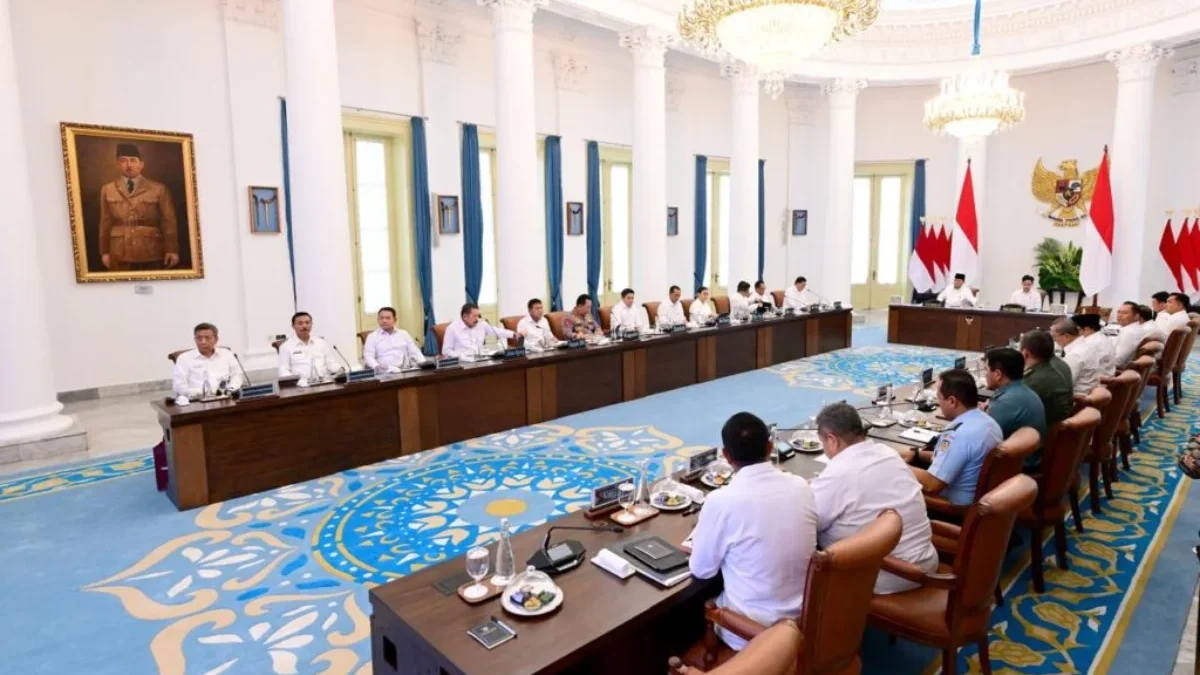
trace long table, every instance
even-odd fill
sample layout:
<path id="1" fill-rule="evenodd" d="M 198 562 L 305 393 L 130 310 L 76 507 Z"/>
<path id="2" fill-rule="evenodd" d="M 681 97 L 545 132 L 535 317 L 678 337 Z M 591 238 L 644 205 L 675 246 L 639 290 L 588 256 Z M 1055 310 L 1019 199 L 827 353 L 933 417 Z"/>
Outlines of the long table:
<path id="1" fill-rule="evenodd" d="M 235 402 L 226 400 L 179 407 L 168 401 L 153 401 L 166 441 L 169 471 L 168 495 L 180 511 L 272 489 L 444 445 L 541 422 L 706 381 L 851 346 L 851 312 L 845 309 L 681 333 L 578 350 L 548 352 L 510 361 L 464 364 L 461 368 L 414 372 L 363 383 L 282 389 L 277 397 Z"/>
<path id="2" fill-rule="evenodd" d="M 1039 328 L 1047 330 L 1058 315 L 1042 313 L 1017 313 L 986 309 L 929 307 L 899 304 L 889 306 L 888 339 L 890 343 L 944 348 L 978 352 L 990 346 L 1006 346 L 1011 337 Z"/>
<path id="3" fill-rule="evenodd" d="M 703 630 L 702 602 L 719 591 L 719 581 L 690 579 L 664 590 L 637 574 L 624 581 L 587 562 L 555 579 L 565 594 L 563 605 L 550 616 L 524 620 L 504 614 L 496 598 L 471 607 L 454 595 L 444 596 L 433 585 L 464 570 L 462 556 L 370 590 L 373 673 L 380 675 L 546 675 L 552 673 L 646 675 L 665 673 L 668 656 L 680 654 Z M 582 542 L 589 558 L 604 548 L 641 534 L 652 533 L 678 546 L 695 526 L 698 516 L 682 516 L 665 512 L 620 534 L 603 531 L 565 531 L 557 536 Z M 587 527 L 588 522 L 579 512 L 521 533 L 512 539 L 518 565 L 541 546 L 549 526 Z M 517 630 L 518 639 L 487 651 L 465 632 L 494 615 Z M 785 470 L 812 479 L 825 466 L 810 455 L 797 454 L 782 465 Z"/>

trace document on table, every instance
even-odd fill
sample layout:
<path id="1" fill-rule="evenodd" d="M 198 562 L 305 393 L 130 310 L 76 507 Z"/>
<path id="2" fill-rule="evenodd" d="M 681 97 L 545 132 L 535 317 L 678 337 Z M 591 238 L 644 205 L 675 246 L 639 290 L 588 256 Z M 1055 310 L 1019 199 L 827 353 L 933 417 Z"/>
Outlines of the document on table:
<path id="1" fill-rule="evenodd" d="M 900 434 L 901 438 L 907 440 L 923 444 L 927 443 L 938 436 L 938 432 L 927 429 L 918 428 L 914 427 L 907 430 Z"/>

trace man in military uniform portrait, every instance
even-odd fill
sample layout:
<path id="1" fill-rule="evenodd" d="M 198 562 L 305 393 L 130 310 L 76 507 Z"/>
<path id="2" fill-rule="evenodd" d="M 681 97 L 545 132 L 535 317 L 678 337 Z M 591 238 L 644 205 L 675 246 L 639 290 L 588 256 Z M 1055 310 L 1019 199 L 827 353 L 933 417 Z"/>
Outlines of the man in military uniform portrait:
<path id="1" fill-rule="evenodd" d="M 99 247 L 103 266 L 111 271 L 169 269 L 176 267 L 180 261 L 176 213 L 171 195 L 164 184 L 146 178 L 142 173 L 145 166 L 137 145 L 130 143 L 122 143 L 117 146 L 116 159 L 121 178 L 102 186 L 100 197 Z"/>

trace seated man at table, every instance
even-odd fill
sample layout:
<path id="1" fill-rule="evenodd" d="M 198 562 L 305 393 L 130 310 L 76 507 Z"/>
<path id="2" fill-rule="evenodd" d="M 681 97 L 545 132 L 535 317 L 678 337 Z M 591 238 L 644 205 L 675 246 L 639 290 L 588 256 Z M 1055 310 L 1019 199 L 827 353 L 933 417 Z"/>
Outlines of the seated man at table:
<path id="1" fill-rule="evenodd" d="M 1166 304 L 1169 299 L 1170 293 L 1166 291 L 1159 291 L 1151 295 L 1150 306 L 1155 315 L 1155 319 L 1157 320 L 1158 315 L 1166 311 Z"/>
<path id="2" fill-rule="evenodd" d="M 798 617 L 804 596 L 807 568 L 816 545 L 817 513 L 812 489 L 802 477 L 778 469 L 769 460 L 773 450 L 770 433 L 762 420 L 748 412 L 739 412 L 731 417 L 722 428 L 723 455 L 736 472 L 727 486 L 708 495 L 692 535 L 690 571 L 698 579 L 710 579 L 719 574 L 723 576 L 724 590 L 716 601 L 719 606 L 731 609 L 763 625 L 769 626 L 779 619 Z M 733 649 L 740 650 L 746 643 L 740 637 L 717 629 L 722 640 Z"/>
<path id="3" fill-rule="evenodd" d="M 703 326 L 709 321 L 715 319 L 717 314 L 714 305 L 711 300 L 711 296 L 708 287 L 701 287 L 698 292 L 689 309 L 689 317 L 691 322 Z"/>
<path id="4" fill-rule="evenodd" d="M 911 563 L 930 573 L 937 571 L 939 559 L 931 540 L 932 533 L 921 487 L 904 461 L 894 449 L 867 437 L 863 421 L 856 410 L 846 403 L 835 403 L 824 408 L 816 417 L 817 434 L 829 461 L 826 468 L 812 483 L 818 519 L 818 542 L 822 550 L 855 534 L 874 521 L 883 510 L 894 509 L 902 517 L 903 527 L 901 539 L 890 555 L 900 560 Z M 915 589 L 919 585 L 881 571 L 874 588 L 877 594 L 895 593 Z"/>
<path id="5" fill-rule="evenodd" d="M 660 330 L 668 329 L 673 326 L 686 325 L 687 320 L 681 300 L 681 288 L 673 284 L 669 290 L 668 299 L 659 304 L 656 313 L 656 327 Z"/>
<path id="6" fill-rule="evenodd" d="M 610 331 L 615 335 L 623 331 L 627 333 L 636 332 L 643 332 L 649 330 L 648 320 L 642 307 L 634 304 L 635 294 L 632 289 L 628 288 L 621 291 L 621 301 L 612 308 L 610 319 Z"/>
<path id="7" fill-rule="evenodd" d="M 1074 394 L 1087 396 L 1098 385 L 1102 375 L 1099 354 L 1088 342 L 1082 340 L 1082 335 L 1078 325 L 1072 319 L 1062 318 L 1052 323 L 1050 332 L 1056 344 L 1063 349 L 1063 361 L 1070 367 Z"/>
<path id="8" fill-rule="evenodd" d="M 1126 301 L 1119 306 L 1116 312 L 1116 322 L 1119 327 L 1114 348 L 1115 365 L 1119 369 L 1124 369 L 1136 356 L 1137 350 L 1142 341 L 1147 336 L 1145 326 L 1139 321 L 1138 306 L 1136 302 Z"/>
<path id="9" fill-rule="evenodd" d="M 232 352 L 225 348 L 217 348 L 218 338 L 218 328 L 210 323 L 200 323 L 193 328 L 193 336 L 195 348 L 178 355 L 173 368 L 173 392 L 176 397 L 199 398 L 206 390 L 213 395 L 223 392 L 232 392 L 242 388 L 242 372 Z"/>
<path id="10" fill-rule="evenodd" d="M 768 309 L 774 308 L 774 296 L 767 289 L 764 281 L 760 279 L 755 282 L 753 291 L 749 297 L 749 302 L 752 308 L 762 307 Z"/>
<path id="11" fill-rule="evenodd" d="M 520 319 L 517 326 L 517 334 L 523 338 L 526 347 L 533 350 L 541 350 L 549 348 L 555 345 L 557 341 L 544 314 L 544 306 L 541 300 L 536 297 L 527 302 L 528 314 Z"/>
<path id="12" fill-rule="evenodd" d="M 405 367 L 411 367 L 425 361 L 425 356 L 407 331 L 396 327 L 396 311 L 390 307 L 384 307 L 377 311 L 378 329 L 369 334 L 365 342 L 363 352 L 365 365 L 377 373 L 396 372 Z"/>
<path id="13" fill-rule="evenodd" d="M 935 442 L 934 455 L 928 469 L 913 467 L 912 471 L 926 494 L 941 496 L 953 504 L 963 506 L 971 504 L 985 457 L 1004 439 L 996 421 L 978 408 L 978 391 L 974 377 L 968 371 L 949 370 L 942 373 L 937 384 L 938 406 L 943 417 L 950 422 Z"/>
<path id="14" fill-rule="evenodd" d="M 1009 300 L 1008 304 L 1020 305 L 1024 307 L 1027 312 L 1036 312 L 1040 310 L 1042 300 L 1039 292 L 1033 290 L 1034 281 L 1034 277 L 1030 275 L 1023 275 L 1021 282 L 1021 288 L 1013 292 Z"/>
<path id="15" fill-rule="evenodd" d="M 1137 312 L 1137 318 L 1143 329 L 1143 339 L 1151 338 L 1165 345 L 1166 339 L 1166 335 L 1163 331 L 1160 325 L 1156 322 L 1154 310 L 1150 307 L 1146 305 L 1138 305 Z"/>
<path id="16" fill-rule="evenodd" d="M 783 309 L 791 309 L 795 311 L 820 303 L 820 297 L 813 291 L 807 289 L 807 278 L 800 276 L 795 279 L 794 286 L 786 289 L 784 298 Z"/>
<path id="17" fill-rule="evenodd" d="M 944 303 L 945 307 L 961 308 L 964 307 L 974 307 L 976 299 L 971 289 L 965 286 L 965 274 L 961 273 L 956 273 L 953 280 L 953 285 L 949 286 L 942 290 L 937 297 L 937 300 Z"/>
<path id="18" fill-rule="evenodd" d="M 1024 359 L 1024 384 L 1036 394 L 1044 407 L 1045 427 L 1047 431 L 1073 414 L 1073 385 L 1070 367 L 1055 354 L 1055 343 L 1050 334 L 1042 330 L 1034 330 L 1024 334 L 1020 344 L 1021 353 Z"/>
<path id="19" fill-rule="evenodd" d="M 305 379 L 315 374 L 318 379 L 326 376 L 330 371 L 328 364 L 336 359 L 328 354 L 329 348 L 322 338 L 311 335 L 312 317 L 308 312 L 298 312 L 293 315 L 291 323 L 296 336 L 280 344 L 278 351 L 278 377 L 283 378 L 295 376 Z"/>
<path id="20" fill-rule="evenodd" d="M 1102 332 L 1100 316 L 1095 314 L 1081 314 L 1075 316 L 1073 320 L 1080 329 L 1081 337 L 1097 356 L 1100 368 L 1100 377 L 1111 377 L 1115 374 L 1116 364 L 1115 344 L 1112 338 Z"/>
<path id="21" fill-rule="evenodd" d="M 567 339 L 585 339 L 589 341 L 595 341 L 603 338 L 603 330 L 592 314 L 592 302 L 588 294 L 581 294 L 577 298 L 574 308 L 564 318 L 562 324 L 563 335 Z"/>
<path id="22" fill-rule="evenodd" d="M 756 308 L 752 303 L 752 297 L 749 283 L 745 281 L 740 281 L 737 286 L 736 293 L 729 297 L 730 303 L 730 318 L 747 319 Z"/>
<path id="23" fill-rule="evenodd" d="M 502 327 L 493 327 L 482 317 L 478 306 L 473 303 L 465 303 L 460 310 L 460 317 L 449 325 L 446 330 L 442 352 L 444 356 L 460 358 L 480 353 L 488 336 L 494 336 L 503 348 L 508 338 L 512 337 L 516 334 Z"/>
<path id="24" fill-rule="evenodd" d="M 1156 316 L 1156 321 L 1164 333 L 1169 336 L 1174 329 L 1180 327 L 1187 327 L 1189 319 L 1188 313 L 1190 309 L 1190 298 L 1184 293 L 1170 293 L 1167 298 L 1162 310 Z"/>
<path id="25" fill-rule="evenodd" d="M 1009 348 L 990 349 L 985 356 L 987 366 L 986 381 L 988 389 L 994 391 L 991 400 L 986 403 L 986 411 L 999 425 L 1002 436 L 1005 440 L 1022 427 L 1032 427 L 1044 441 L 1046 434 L 1045 408 L 1037 393 L 1024 383 L 1025 359 L 1019 351 Z"/>

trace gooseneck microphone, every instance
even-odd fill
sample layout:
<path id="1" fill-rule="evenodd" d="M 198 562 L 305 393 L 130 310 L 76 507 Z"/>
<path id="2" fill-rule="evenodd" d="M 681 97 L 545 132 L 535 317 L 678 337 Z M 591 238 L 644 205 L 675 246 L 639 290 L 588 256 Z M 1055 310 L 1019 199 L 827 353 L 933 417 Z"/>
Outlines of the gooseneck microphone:
<path id="1" fill-rule="evenodd" d="M 548 549 L 552 533 L 557 530 L 603 531 L 615 533 L 623 533 L 626 529 L 620 525 L 600 523 L 594 526 L 553 526 L 548 529 L 541 548 L 544 550 Z"/>
<path id="2" fill-rule="evenodd" d="M 353 370 L 348 360 L 340 351 L 335 343 L 329 342 L 333 349 L 342 360 L 346 367 L 347 374 Z"/>
<path id="3" fill-rule="evenodd" d="M 244 379 L 244 386 L 248 386 L 252 384 L 251 380 L 238 355 L 235 351 L 227 347 L 222 347 L 232 354 L 240 369 Z"/>

